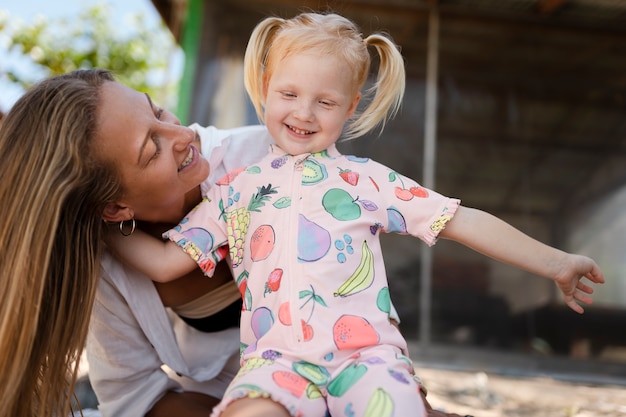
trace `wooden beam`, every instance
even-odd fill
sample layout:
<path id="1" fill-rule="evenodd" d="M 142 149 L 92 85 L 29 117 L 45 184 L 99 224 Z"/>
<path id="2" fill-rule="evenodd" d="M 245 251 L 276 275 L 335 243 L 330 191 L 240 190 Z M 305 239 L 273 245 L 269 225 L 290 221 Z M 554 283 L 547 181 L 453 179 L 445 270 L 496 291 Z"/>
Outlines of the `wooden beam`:
<path id="1" fill-rule="evenodd" d="M 539 0 L 537 4 L 537 11 L 541 16 L 546 17 L 555 13 L 564 6 L 564 4 L 568 2 L 568 0 Z"/>

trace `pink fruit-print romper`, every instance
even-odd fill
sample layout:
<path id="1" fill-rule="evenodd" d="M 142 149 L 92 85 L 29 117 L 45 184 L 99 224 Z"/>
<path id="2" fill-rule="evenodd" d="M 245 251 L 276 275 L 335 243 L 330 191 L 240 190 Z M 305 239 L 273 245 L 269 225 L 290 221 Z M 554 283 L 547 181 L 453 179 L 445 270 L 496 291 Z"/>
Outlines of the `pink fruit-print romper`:
<path id="1" fill-rule="evenodd" d="M 222 402 L 213 413 L 217 416 L 229 402 L 242 397 L 269 397 L 285 406 L 292 416 L 335 416 L 401 417 L 426 415 L 417 384 L 413 377 L 405 340 L 389 319 L 390 303 L 388 284 L 379 239 L 382 232 L 411 234 L 431 246 L 459 206 L 459 200 L 445 197 L 368 158 L 341 155 L 334 145 L 320 153 L 291 156 L 272 144 L 269 153 L 259 163 L 231 172 L 212 187 L 204 200 L 176 227 L 165 234 L 195 259 L 207 275 L 212 275 L 214 266 L 225 254 L 224 245 L 228 245 L 235 279 L 243 299 L 241 322 L 241 370 L 230 385 Z"/>

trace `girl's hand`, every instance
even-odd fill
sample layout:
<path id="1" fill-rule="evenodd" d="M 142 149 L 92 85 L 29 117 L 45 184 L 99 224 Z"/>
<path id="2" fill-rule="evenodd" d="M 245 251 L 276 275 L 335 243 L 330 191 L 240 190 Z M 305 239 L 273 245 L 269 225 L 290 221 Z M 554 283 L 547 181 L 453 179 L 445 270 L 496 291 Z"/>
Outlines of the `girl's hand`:
<path id="1" fill-rule="evenodd" d="M 566 304 L 574 311 L 581 314 L 585 311 L 579 303 L 590 305 L 593 301 L 590 295 L 594 292 L 592 287 L 583 282 L 584 277 L 593 283 L 600 284 L 605 282 L 603 275 L 597 264 L 591 259 L 585 256 L 573 254 L 566 254 L 561 272 L 555 277 L 555 283 L 562 293 Z"/>

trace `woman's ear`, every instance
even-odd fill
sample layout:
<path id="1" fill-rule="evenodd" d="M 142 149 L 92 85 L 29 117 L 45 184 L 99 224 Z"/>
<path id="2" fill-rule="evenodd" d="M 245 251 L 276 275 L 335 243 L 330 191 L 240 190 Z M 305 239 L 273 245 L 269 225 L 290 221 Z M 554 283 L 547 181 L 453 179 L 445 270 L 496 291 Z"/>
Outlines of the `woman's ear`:
<path id="1" fill-rule="evenodd" d="M 126 206 L 121 203 L 117 202 L 111 202 L 113 203 L 108 203 L 105 207 L 103 215 L 103 220 L 110 223 L 115 223 L 123 221 L 132 219 L 134 216 L 134 212 L 131 207 Z"/>

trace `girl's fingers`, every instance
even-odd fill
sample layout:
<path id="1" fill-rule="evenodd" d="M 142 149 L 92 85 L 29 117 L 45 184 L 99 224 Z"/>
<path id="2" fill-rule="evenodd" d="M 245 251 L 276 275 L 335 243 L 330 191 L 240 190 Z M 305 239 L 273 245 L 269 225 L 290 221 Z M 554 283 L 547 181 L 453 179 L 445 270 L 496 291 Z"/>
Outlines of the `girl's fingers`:
<path id="1" fill-rule="evenodd" d="M 588 294 L 592 294 L 593 293 L 593 289 L 591 286 L 587 285 L 580 281 L 579 281 L 577 285 L 577 289 L 580 291 L 582 291 Z"/>

